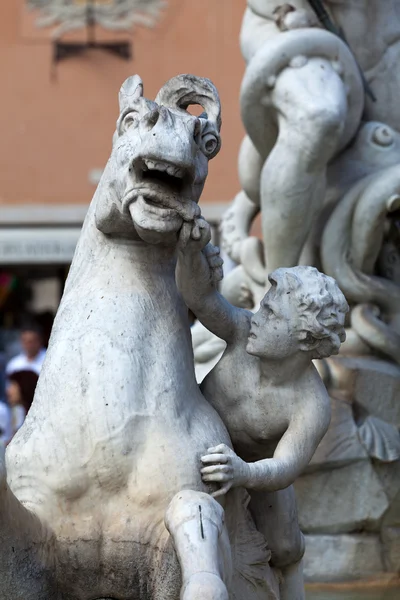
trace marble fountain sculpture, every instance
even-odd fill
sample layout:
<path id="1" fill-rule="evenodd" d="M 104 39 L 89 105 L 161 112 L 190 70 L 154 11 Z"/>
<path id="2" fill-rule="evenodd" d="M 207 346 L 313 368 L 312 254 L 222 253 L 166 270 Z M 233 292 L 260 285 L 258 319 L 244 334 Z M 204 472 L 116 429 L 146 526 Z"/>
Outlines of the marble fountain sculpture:
<path id="1" fill-rule="evenodd" d="M 154 102 L 145 98 L 139 76 L 127 79 L 120 91 L 120 109 L 110 157 L 86 217 L 57 316 L 32 408 L 0 463 L 0 600 L 303 600 L 302 559 L 304 544 L 297 519 L 292 483 L 308 464 L 331 419 L 329 398 L 311 359 L 337 353 L 343 336 L 347 303 L 333 279 L 312 268 L 278 269 L 270 276 L 271 288 L 257 314 L 231 306 L 216 290 L 223 262 L 210 242 L 210 226 L 201 218 L 198 203 L 207 175 L 208 161 L 219 152 L 221 116 L 218 92 L 209 80 L 182 74 L 163 85 Z M 202 392 L 196 382 L 186 299 L 203 320 L 229 343 L 226 355 Z M 185 110 L 194 103 L 205 110 L 198 118 Z"/>
<path id="2" fill-rule="evenodd" d="M 237 266 L 222 280 L 221 291 L 235 305 L 255 310 L 269 285 L 268 274 L 278 268 L 310 264 L 336 279 L 351 308 L 346 325 L 347 338 L 338 356 L 315 362 L 331 397 L 332 413 L 331 425 L 305 473 L 296 483 L 300 526 L 306 535 L 305 574 L 310 581 L 332 581 L 399 578 L 400 571 L 400 116 L 397 99 L 400 93 L 400 81 L 397 67 L 400 56 L 400 1 L 348 0 L 306 1 L 248 0 L 239 40 L 246 65 L 240 96 L 242 117 L 246 132 L 239 155 L 239 172 L 242 188 L 221 222 L 221 247 Z M 192 335 L 199 380 L 218 360 L 226 344 L 197 324 Z M 263 240 L 251 236 L 250 229 L 257 214 L 260 219 Z"/>

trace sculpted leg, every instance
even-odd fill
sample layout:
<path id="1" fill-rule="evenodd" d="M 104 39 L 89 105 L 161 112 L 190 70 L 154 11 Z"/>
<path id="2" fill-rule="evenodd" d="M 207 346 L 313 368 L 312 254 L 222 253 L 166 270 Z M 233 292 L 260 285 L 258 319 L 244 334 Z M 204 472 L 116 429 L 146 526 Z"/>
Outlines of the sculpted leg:
<path id="1" fill-rule="evenodd" d="M 261 201 L 263 234 L 268 272 L 280 267 L 291 267 L 297 264 L 304 244 L 310 231 L 312 223 L 323 201 L 325 189 L 326 166 L 338 148 L 342 135 L 346 117 L 347 105 L 345 86 L 329 61 L 324 59 L 298 57 L 303 63 L 284 69 L 278 77 L 270 98 L 277 112 L 279 132 L 276 144 L 265 162 L 261 176 Z"/>
<path id="2" fill-rule="evenodd" d="M 271 564 L 281 570 L 283 580 L 280 586 L 281 600 L 305 600 L 302 566 L 302 559 L 305 549 L 303 536 L 299 528 L 298 521 L 295 495 L 293 485 L 285 489 L 273 493 L 251 491 L 251 497 L 250 508 L 258 530 L 264 535 L 271 551 Z"/>
<path id="3" fill-rule="evenodd" d="M 253 213 L 252 215 L 249 209 L 252 221 L 257 211 L 259 211 L 260 201 L 260 177 L 262 168 L 264 163 L 263 159 L 255 147 L 249 136 L 245 136 L 241 144 L 238 160 L 239 179 L 243 190 L 245 194 L 253 205 Z"/>
<path id="4" fill-rule="evenodd" d="M 53 591 L 50 595 L 51 575 L 54 571 L 51 559 L 52 541 L 52 535 L 33 513 L 27 510 L 18 500 L 7 485 L 4 458 L 0 455 L 0 562 L 1 600 L 44 600 L 56 598 Z"/>
<path id="5" fill-rule="evenodd" d="M 204 493 L 187 490 L 179 493 L 173 498 L 168 508 L 165 519 L 166 526 L 172 537 L 182 571 L 182 583 L 181 600 L 228 600 L 227 586 L 231 576 L 231 565 L 230 544 L 224 524 L 224 510 L 212 497 Z"/>

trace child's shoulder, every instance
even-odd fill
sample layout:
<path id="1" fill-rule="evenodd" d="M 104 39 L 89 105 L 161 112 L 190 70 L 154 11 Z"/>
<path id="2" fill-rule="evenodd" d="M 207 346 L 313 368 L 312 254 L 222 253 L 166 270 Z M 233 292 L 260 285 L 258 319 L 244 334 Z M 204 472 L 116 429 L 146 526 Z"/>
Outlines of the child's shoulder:
<path id="1" fill-rule="evenodd" d="M 299 382 L 298 388 L 307 399 L 309 406 L 314 407 L 329 403 L 329 396 L 325 386 L 317 370 L 312 363 L 310 367 Z"/>

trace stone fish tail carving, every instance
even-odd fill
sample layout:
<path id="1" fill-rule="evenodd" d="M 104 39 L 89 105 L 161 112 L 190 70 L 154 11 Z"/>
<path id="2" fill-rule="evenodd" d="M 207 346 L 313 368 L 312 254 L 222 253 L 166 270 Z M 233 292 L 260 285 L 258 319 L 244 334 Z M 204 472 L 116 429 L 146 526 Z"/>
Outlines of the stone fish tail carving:
<path id="1" fill-rule="evenodd" d="M 207 493 L 213 490 L 201 482 L 200 459 L 209 447 L 221 442 L 230 445 L 230 438 L 219 416 L 205 400 L 196 384 L 187 311 L 175 284 L 176 244 L 182 224 L 199 218 L 198 201 L 207 175 L 208 161 L 220 150 L 220 103 L 216 89 L 209 80 L 181 74 L 164 85 L 154 102 L 143 97 L 143 86 L 139 76 L 128 79 L 120 91 L 120 110 L 111 155 L 86 217 L 55 324 L 31 412 L 7 450 L 6 465 L 1 468 L 0 511 L 0 573 L 1 600 L 91 600 L 95 598 L 118 598 L 125 600 L 196 600 L 225 600 L 229 597 L 238 600 L 262 600 L 279 598 L 275 576 L 269 566 L 265 539 L 256 531 L 245 505 L 246 497 L 240 489 L 226 497 L 225 509 Z M 197 102 L 205 110 L 199 118 L 192 115 L 185 108 Z"/>

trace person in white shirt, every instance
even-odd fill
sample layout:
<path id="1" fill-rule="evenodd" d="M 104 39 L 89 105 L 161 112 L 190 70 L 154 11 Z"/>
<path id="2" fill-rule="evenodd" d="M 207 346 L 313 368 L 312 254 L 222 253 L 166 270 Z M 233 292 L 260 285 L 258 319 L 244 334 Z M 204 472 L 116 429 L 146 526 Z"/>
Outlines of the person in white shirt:
<path id="1" fill-rule="evenodd" d="M 30 371 L 39 376 L 46 355 L 46 351 L 42 344 L 42 338 L 40 330 L 34 326 L 24 328 L 21 332 L 20 340 L 23 351 L 8 362 L 5 369 L 6 375 L 7 396 L 9 396 L 10 378 L 13 374 Z M 12 419 L 12 426 L 13 434 L 21 427 L 26 417 L 27 409 L 22 403 L 13 404 L 11 407 Z"/>
<path id="2" fill-rule="evenodd" d="M 6 367 L 6 374 L 7 378 L 13 373 L 17 371 L 30 370 L 39 375 L 45 358 L 46 351 L 42 344 L 41 332 L 35 327 L 31 326 L 23 329 L 21 333 L 21 344 L 23 351 L 9 361 Z"/>

